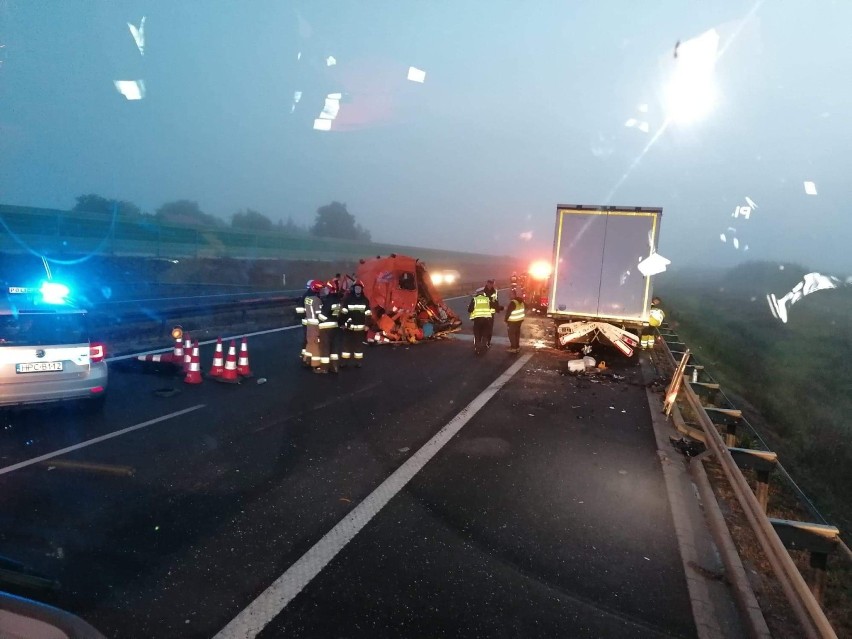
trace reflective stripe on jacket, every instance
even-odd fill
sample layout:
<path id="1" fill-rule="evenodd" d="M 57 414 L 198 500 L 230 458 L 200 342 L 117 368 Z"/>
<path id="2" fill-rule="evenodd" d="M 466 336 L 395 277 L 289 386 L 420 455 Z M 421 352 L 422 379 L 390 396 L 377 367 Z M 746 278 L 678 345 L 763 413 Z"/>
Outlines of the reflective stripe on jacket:
<path id="1" fill-rule="evenodd" d="M 525 307 L 523 303 L 516 300 L 513 300 L 514 307 L 509 314 L 507 320 L 509 322 L 519 322 L 524 320 L 525 316 Z"/>

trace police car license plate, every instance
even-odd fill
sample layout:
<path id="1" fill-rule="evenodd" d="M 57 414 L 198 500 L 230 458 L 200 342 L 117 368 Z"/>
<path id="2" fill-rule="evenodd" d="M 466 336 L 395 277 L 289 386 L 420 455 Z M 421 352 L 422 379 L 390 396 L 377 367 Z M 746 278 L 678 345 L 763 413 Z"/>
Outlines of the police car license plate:
<path id="1" fill-rule="evenodd" d="M 23 363 L 16 364 L 16 373 L 31 373 L 40 372 L 63 371 L 63 364 L 60 360 L 59 362 L 45 362 Z"/>

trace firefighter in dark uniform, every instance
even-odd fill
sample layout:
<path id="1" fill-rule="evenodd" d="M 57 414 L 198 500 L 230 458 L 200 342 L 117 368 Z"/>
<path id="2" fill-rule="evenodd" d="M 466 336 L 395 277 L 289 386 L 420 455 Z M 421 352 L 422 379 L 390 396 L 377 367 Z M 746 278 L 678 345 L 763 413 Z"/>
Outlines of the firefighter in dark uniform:
<path id="1" fill-rule="evenodd" d="M 491 303 L 491 318 L 486 328 L 485 341 L 486 348 L 490 348 L 493 333 L 494 317 L 495 314 L 504 310 L 504 307 L 499 304 L 498 295 L 495 285 L 495 281 L 493 279 L 489 279 L 483 289 L 484 293 L 489 299 Z"/>
<path id="2" fill-rule="evenodd" d="M 330 371 L 336 373 L 339 371 L 341 345 L 342 339 L 342 332 L 340 327 L 342 320 L 340 313 L 342 293 L 339 285 L 340 279 L 338 274 L 334 279 L 330 280 L 326 283 L 329 293 L 328 297 L 330 305 L 331 317 L 336 323 L 336 327 L 329 329 L 330 333 L 329 345 L 330 359 Z"/>
<path id="3" fill-rule="evenodd" d="M 332 316 L 332 306 L 334 301 L 330 294 L 329 288 L 327 284 L 322 284 L 319 296 L 321 300 L 321 309 L 317 316 L 319 321 L 318 326 L 318 339 L 320 359 L 320 366 L 314 368 L 314 373 L 328 373 L 331 368 L 331 349 L 332 331 L 337 328 L 337 322 Z"/>
<path id="4" fill-rule="evenodd" d="M 371 313 L 369 301 L 363 292 L 363 284 L 362 280 L 356 280 L 349 291 L 343 298 L 340 304 L 341 325 L 343 336 L 341 354 L 341 367 L 345 368 L 352 359 L 356 368 L 360 368 L 364 357 L 363 348 L 363 343 Z"/>
<path id="5" fill-rule="evenodd" d="M 305 328 L 305 338 L 301 356 L 303 364 L 307 367 L 317 370 L 321 364 L 321 359 L 319 343 L 319 327 L 322 304 L 319 294 L 323 287 L 323 283 L 318 280 L 310 280 L 307 284 L 307 289 L 302 298 L 301 306 L 297 308 L 297 313 L 303 316 L 302 323 Z"/>

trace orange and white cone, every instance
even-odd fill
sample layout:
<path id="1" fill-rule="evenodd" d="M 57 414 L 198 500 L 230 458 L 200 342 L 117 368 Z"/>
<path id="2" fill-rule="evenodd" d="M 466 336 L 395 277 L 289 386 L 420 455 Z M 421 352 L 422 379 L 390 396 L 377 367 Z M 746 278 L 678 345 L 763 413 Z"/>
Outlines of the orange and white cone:
<path id="1" fill-rule="evenodd" d="M 237 372 L 240 377 L 253 377 L 252 371 L 250 370 L 247 343 L 247 338 L 243 337 L 241 343 L 239 361 L 238 359 Z"/>
<path id="2" fill-rule="evenodd" d="M 231 340 L 228 351 L 223 372 L 221 376 L 214 378 L 216 381 L 235 384 L 240 382 L 237 371 L 236 345 L 234 340 Z"/>
<path id="3" fill-rule="evenodd" d="M 179 361 L 175 359 L 173 353 L 159 353 L 157 354 L 150 354 L 137 356 L 137 361 L 161 363 L 177 363 L 182 365 L 182 357 Z"/>
<path id="4" fill-rule="evenodd" d="M 188 371 L 190 366 L 192 353 L 192 341 L 189 337 L 189 335 L 185 333 L 184 335 L 183 360 L 184 372 Z"/>
<path id="5" fill-rule="evenodd" d="M 200 369 L 199 347 L 197 342 L 195 342 L 191 350 L 190 363 L 189 368 L 183 382 L 190 384 L 199 384 L 203 382 Z"/>
<path id="6" fill-rule="evenodd" d="M 221 338 L 217 338 L 213 361 L 209 374 L 209 376 L 214 378 L 222 376 L 224 369 L 223 348 Z"/>

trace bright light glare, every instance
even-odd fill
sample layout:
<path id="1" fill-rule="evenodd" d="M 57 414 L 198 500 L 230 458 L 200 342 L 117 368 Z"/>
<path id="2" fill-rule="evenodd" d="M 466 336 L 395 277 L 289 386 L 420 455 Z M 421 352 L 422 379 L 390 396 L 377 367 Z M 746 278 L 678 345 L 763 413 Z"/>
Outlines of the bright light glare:
<path id="1" fill-rule="evenodd" d="M 448 273 L 444 275 L 444 281 L 448 284 L 452 284 L 456 281 L 456 277 L 453 273 Z"/>
<path id="2" fill-rule="evenodd" d="M 444 279 L 443 275 L 440 273 L 432 273 L 430 275 L 432 283 L 436 285 L 439 285 L 443 283 Z"/>
<path id="3" fill-rule="evenodd" d="M 548 278 L 552 272 L 552 268 L 549 262 L 543 261 L 537 261 L 530 265 L 529 272 L 531 276 L 535 279 L 543 280 Z"/>
<path id="4" fill-rule="evenodd" d="M 66 302 L 66 298 L 69 294 L 69 288 L 63 284 L 52 282 L 44 282 L 40 289 L 43 301 L 49 304 L 61 304 Z"/>
<path id="5" fill-rule="evenodd" d="M 714 28 L 679 45 L 675 62 L 675 68 L 665 92 L 664 99 L 668 118 L 683 125 L 702 119 L 712 110 L 716 99 L 716 91 L 714 79 L 715 65 L 718 54 L 719 36 Z"/>

